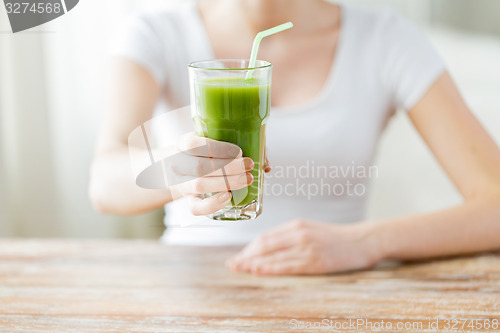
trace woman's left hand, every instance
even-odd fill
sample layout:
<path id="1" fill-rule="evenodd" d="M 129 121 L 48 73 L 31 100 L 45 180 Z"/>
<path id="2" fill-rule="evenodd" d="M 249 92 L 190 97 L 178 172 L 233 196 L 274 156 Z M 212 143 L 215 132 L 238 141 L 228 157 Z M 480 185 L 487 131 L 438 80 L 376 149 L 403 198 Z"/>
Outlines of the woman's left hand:
<path id="1" fill-rule="evenodd" d="M 379 262 L 382 258 L 381 250 L 374 232 L 374 223 L 359 223 L 351 225 L 342 225 L 302 220 L 298 219 L 281 225 L 265 233 L 249 244 L 240 252 L 226 262 L 227 267 L 234 271 L 249 272 L 258 275 L 307 275 L 322 274 L 368 268 Z"/>

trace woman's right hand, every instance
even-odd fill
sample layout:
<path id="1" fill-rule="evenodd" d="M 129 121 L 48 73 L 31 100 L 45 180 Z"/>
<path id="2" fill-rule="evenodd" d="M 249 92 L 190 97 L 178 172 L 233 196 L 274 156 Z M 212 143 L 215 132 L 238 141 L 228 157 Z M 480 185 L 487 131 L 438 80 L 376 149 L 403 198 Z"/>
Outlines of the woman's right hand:
<path id="1" fill-rule="evenodd" d="M 172 198 L 188 197 L 191 211 L 195 215 L 206 215 L 214 213 L 227 205 L 231 199 L 231 190 L 236 190 L 244 188 L 252 184 L 254 178 L 250 172 L 254 167 L 254 161 L 249 158 L 243 158 L 241 149 L 235 144 L 200 137 L 193 133 L 188 133 L 179 138 L 176 157 L 168 167 L 178 178 L 177 183 L 169 188 L 172 194 Z M 203 200 L 199 195 L 219 192 L 219 193 Z"/>

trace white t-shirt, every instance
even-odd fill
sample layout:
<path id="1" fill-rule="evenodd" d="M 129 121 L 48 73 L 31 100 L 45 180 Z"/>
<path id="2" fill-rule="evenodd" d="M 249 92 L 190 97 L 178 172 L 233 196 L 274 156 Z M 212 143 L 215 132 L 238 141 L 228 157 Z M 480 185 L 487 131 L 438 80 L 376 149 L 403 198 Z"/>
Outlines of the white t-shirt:
<path id="1" fill-rule="evenodd" d="M 326 83 L 319 94 L 307 103 L 293 107 L 272 108 L 266 132 L 268 153 L 274 171 L 265 178 L 263 213 L 257 220 L 249 222 L 215 222 L 203 217 L 195 217 L 189 211 L 186 201 L 181 199 L 166 205 L 166 231 L 162 239 L 169 244 L 198 245 L 218 245 L 239 244 L 249 242 L 264 231 L 295 218 L 302 218 L 334 223 L 349 223 L 363 220 L 369 187 L 370 178 L 377 177 L 377 168 L 371 165 L 380 135 L 389 119 L 396 109 L 411 109 L 420 99 L 445 69 L 443 61 L 421 31 L 390 9 L 367 11 L 342 5 L 342 23 L 337 53 Z M 162 86 L 164 98 L 157 111 L 180 108 L 189 104 L 189 89 L 187 63 L 214 58 L 213 50 L 196 6 L 191 4 L 172 12 L 162 11 L 141 14 L 127 21 L 113 49 L 113 53 L 133 60 L 145 67 Z M 159 141 L 166 143 L 178 134 L 193 130 L 189 113 L 184 113 L 173 120 L 155 125 Z"/>

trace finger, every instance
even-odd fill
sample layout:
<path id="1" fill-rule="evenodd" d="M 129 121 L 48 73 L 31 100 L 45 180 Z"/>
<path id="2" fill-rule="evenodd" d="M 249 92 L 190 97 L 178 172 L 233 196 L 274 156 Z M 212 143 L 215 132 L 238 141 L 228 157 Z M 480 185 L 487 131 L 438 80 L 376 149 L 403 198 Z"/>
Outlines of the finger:
<path id="1" fill-rule="evenodd" d="M 265 158 L 264 167 L 263 165 L 264 171 L 265 173 L 269 173 L 271 170 L 271 166 L 269 162 L 267 151 L 267 146 L 266 149 L 265 154 Z"/>
<path id="2" fill-rule="evenodd" d="M 206 194 L 216 192 L 226 192 L 232 190 L 239 190 L 247 187 L 253 183 L 253 177 L 251 173 L 248 172 L 244 174 L 231 176 L 209 177 L 199 177 L 178 185 L 180 192 L 186 195 L 189 194 Z"/>
<path id="3" fill-rule="evenodd" d="M 214 176 L 237 175 L 243 174 L 247 171 L 251 171 L 254 167 L 254 163 L 252 159 L 248 158 L 230 159 L 206 158 L 185 154 L 181 154 L 185 156 L 175 162 L 177 162 L 172 168 L 177 175 L 184 176 L 200 177 L 209 176 Z"/>
<path id="4" fill-rule="evenodd" d="M 308 267 L 307 262 L 303 256 L 293 248 L 289 250 L 277 252 L 273 255 L 254 259 L 252 261 L 240 266 L 231 265 L 230 263 L 227 264 L 228 268 L 236 272 L 245 272 L 260 275 L 286 275 L 309 274 L 314 273 Z"/>
<path id="5" fill-rule="evenodd" d="M 288 275 L 298 275 L 311 274 L 308 269 L 304 261 L 300 259 L 296 260 L 289 260 L 280 262 L 276 262 L 264 268 L 260 268 L 251 272 L 257 275 L 281 275 L 279 276 Z"/>
<path id="6" fill-rule="evenodd" d="M 289 263 L 298 263 L 304 260 L 298 257 L 298 254 L 296 250 L 287 250 L 285 251 L 280 251 L 272 255 L 263 257 L 256 258 L 251 261 L 249 265 L 249 269 L 251 273 L 256 274 L 262 275 L 271 274 L 275 272 L 275 267 L 280 267 L 284 263 L 288 262 Z"/>
<path id="7" fill-rule="evenodd" d="M 291 246 L 301 241 L 302 233 L 307 227 L 307 223 L 302 221 L 300 218 L 292 221 L 282 224 L 264 233 L 255 240 L 246 246 L 237 256 L 250 256 L 261 255 Z"/>
<path id="8" fill-rule="evenodd" d="M 196 216 L 207 215 L 212 214 L 220 210 L 226 206 L 230 202 L 231 198 L 231 192 L 222 192 L 209 198 L 203 199 L 195 195 L 191 195 L 187 196 L 190 209 L 192 214 Z"/>
<path id="9" fill-rule="evenodd" d="M 265 255 L 256 257 L 244 258 L 238 263 L 231 265 L 232 270 L 240 271 L 253 272 L 263 267 L 267 267 L 275 263 L 290 260 L 296 260 L 300 258 L 300 253 L 297 249 L 293 248 L 289 248 L 284 250 L 279 251 Z"/>
<path id="10" fill-rule="evenodd" d="M 218 141 L 198 136 L 192 132 L 190 132 L 181 136 L 177 146 L 179 150 L 186 153 L 194 156 L 207 157 L 226 159 L 242 158 L 242 150 L 236 145 L 228 142 Z"/>
<path id="11" fill-rule="evenodd" d="M 281 250 L 287 249 L 296 245 L 300 242 L 300 235 L 296 233 L 292 232 L 285 232 L 287 233 L 280 234 L 276 236 L 262 235 L 248 245 L 238 254 L 231 259 L 235 265 L 241 265 L 248 260 L 256 257 L 268 255 Z"/>

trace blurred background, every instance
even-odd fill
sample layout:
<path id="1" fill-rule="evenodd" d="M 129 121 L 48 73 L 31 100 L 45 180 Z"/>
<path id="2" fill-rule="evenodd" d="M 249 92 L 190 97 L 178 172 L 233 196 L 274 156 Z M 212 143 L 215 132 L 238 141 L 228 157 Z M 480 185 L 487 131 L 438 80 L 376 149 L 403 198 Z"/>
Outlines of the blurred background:
<path id="1" fill-rule="evenodd" d="M 165 8 L 173 9 L 184 1 L 180 0 L 83 0 L 68 14 L 43 26 L 12 35 L 4 6 L 0 7 L 0 237 L 87 237 L 156 238 L 163 232 L 161 211 L 134 217 L 102 216 L 93 211 L 87 193 L 89 167 L 101 118 L 105 109 L 107 50 L 117 25 L 126 15 L 142 9 Z M 447 63 L 448 67 L 471 108 L 496 140 L 500 144 L 500 23 L 500 0 L 346 0 L 341 2 L 362 7 L 390 6 L 424 29 Z M 390 123 L 383 137 L 376 162 L 379 166 L 379 178 L 374 180 L 368 218 L 390 217 L 434 210 L 460 202 L 460 197 L 439 167 L 403 113 L 398 113 Z"/>

